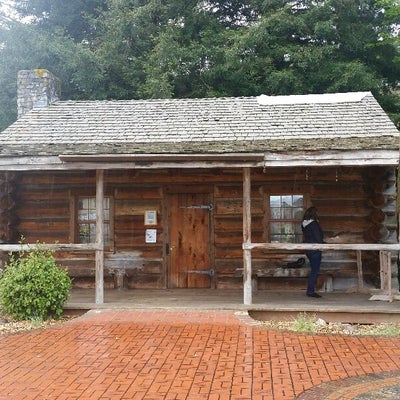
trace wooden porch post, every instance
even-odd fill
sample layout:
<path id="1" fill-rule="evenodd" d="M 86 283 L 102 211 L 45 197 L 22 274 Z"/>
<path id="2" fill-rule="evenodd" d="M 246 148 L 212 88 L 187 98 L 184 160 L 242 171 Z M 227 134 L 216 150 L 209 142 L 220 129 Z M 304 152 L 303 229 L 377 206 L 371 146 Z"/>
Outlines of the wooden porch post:
<path id="1" fill-rule="evenodd" d="M 96 243 L 100 249 L 95 251 L 95 304 L 104 304 L 104 170 L 97 170 L 96 173 Z"/>
<path id="2" fill-rule="evenodd" d="M 358 277 L 358 290 L 364 289 L 363 288 L 363 272 L 362 263 L 361 250 L 356 250 L 357 265 Z"/>
<path id="3" fill-rule="evenodd" d="M 251 168 L 247 167 L 243 169 L 243 240 L 244 244 L 251 244 L 251 182 L 250 169 Z M 243 249 L 243 285 L 244 293 L 243 293 L 245 305 L 252 305 L 252 286 L 251 277 L 252 273 L 251 250 L 249 249 Z"/>

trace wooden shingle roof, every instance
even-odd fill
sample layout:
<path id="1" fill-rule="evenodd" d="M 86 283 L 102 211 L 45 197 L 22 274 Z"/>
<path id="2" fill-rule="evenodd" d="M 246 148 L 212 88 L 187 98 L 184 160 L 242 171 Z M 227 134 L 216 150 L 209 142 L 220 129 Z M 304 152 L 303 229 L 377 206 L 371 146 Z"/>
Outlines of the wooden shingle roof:
<path id="1" fill-rule="evenodd" d="M 399 132 L 371 94 L 367 92 L 297 96 L 185 99 L 106 101 L 59 101 L 46 108 L 33 109 L 0 134 L 0 157 L 11 156 L 38 156 L 120 154 L 189 154 L 260 153 L 280 151 L 351 150 L 393 150 L 399 148 Z"/>

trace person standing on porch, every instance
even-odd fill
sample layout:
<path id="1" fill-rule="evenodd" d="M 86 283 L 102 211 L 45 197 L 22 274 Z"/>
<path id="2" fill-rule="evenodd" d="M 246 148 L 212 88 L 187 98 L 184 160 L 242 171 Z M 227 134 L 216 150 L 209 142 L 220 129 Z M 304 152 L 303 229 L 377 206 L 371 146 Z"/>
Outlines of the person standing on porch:
<path id="1" fill-rule="evenodd" d="M 314 207 L 310 207 L 305 211 L 302 223 L 303 239 L 304 243 L 324 243 L 323 231 L 320 226 L 316 208 Z M 308 280 L 306 295 L 310 297 L 318 298 L 322 297 L 317 293 L 315 291 L 315 287 L 317 279 L 320 269 L 322 257 L 322 252 L 319 250 L 307 250 L 305 253 L 310 263 L 311 271 Z"/>

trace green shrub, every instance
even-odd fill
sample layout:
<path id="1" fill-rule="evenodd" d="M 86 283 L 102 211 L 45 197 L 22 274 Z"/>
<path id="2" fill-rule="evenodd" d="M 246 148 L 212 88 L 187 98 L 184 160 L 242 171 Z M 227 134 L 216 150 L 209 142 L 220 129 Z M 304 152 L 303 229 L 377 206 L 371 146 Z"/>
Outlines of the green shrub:
<path id="1" fill-rule="evenodd" d="M 28 319 L 40 319 L 44 320 L 49 318 L 60 317 L 63 311 L 63 305 L 68 299 L 71 286 L 71 280 L 66 271 L 59 268 L 56 264 L 54 256 L 54 251 L 43 249 L 39 244 L 28 251 L 20 251 L 18 257 L 11 253 L 9 262 L 6 264 L 0 280 L 0 302 L 3 312 L 17 319 L 27 320 Z"/>

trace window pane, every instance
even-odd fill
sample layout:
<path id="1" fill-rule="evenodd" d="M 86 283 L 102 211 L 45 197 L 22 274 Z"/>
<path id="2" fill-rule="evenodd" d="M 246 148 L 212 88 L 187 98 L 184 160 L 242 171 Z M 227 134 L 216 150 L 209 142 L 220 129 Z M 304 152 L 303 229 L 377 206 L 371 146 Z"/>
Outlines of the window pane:
<path id="1" fill-rule="evenodd" d="M 281 219 L 281 209 L 279 208 L 271 208 L 270 212 L 271 216 L 271 219 Z"/>
<path id="2" fill-rule="evenodd" d="M 270 196 L 270 207 L 280 207 L 281 205 L 281 196 Z"/>
<path id="3" fill-rule="evenodd" d="M 303 208 L 303 196 L 301 195 L 293 195 L 293 206 L 301 208 Z"/>
<path id="4" fill-rule="evenodd" d="M 281 203 L 283 207 L 292 207 L 292 197 L 291 195 L 289 196 L 282 196 L 282 201 Z"/>
<path id="5" fill-rule="evenodd" d="M 91 210 L 95 210 L 96 208 L 96 198 L 93 197 L 93 198 L 86 199 L 88 200 L 88 208 Z"/>
<path id="6" fill-rule="evenodd" d="M 110 239 L 110 225 L 105 223 L 104 226 L 104 243 L 106 246 L 111 244 Z"/>
<path id="7" fill-rule="evenodd" d="M 302 220 L 304 211 L 303 208 L 294 208 L 293 211 L 293 215 L 294 219 L 301 220 Z"/>
<path id="8" fill-rule="evenodd" d="M 78 219 L 79 221 L 83 221 L 88 220 L 87 210 L 83 210 L 82 209 L 78 210 Z"/>
<path id="9" fill-rule="evenodd" d="M 281 233 L 284 235 L 293 234 L 294 232 L 294 224 L 291 222 L 285 222 L 283 223 L 282 224 L 282 228 Z"/>
<path id="10" fill-rule="evenodd" d="M 109 198 L 104 198 L 103 206 L 104 210 L 104 218 L 105 220 L 109 220 L 110 218 L 110 203 Z"/>
<path id="11" fill-rule="evenodd" d="M 79 227 L 79 233 L 80 243 L 91 243 L 95 242 L 95 225 L 93 224 L 81 224 Z"/>
<path id="12" fill-rule="evenodd" d="M 87 211 L 88 207 L 88 199 L 79 199 L 79 209 L 86 209 Z"/>
<path id="13" fill-rule="evenodd" d="M 281 233 L 281 224 L 278 222 L 279 223 L 273 222 L 272 221 L 270 225 L 271 235 L 280 235 Z"/>
<path id="14" fill-rule="evenodd" d="M 293 215 L 292 217 L 292 208 L 286 207 L 284 207 L 282 211 L 283 211 L 283 218 L 286 219 L 292 219 Z"/>

